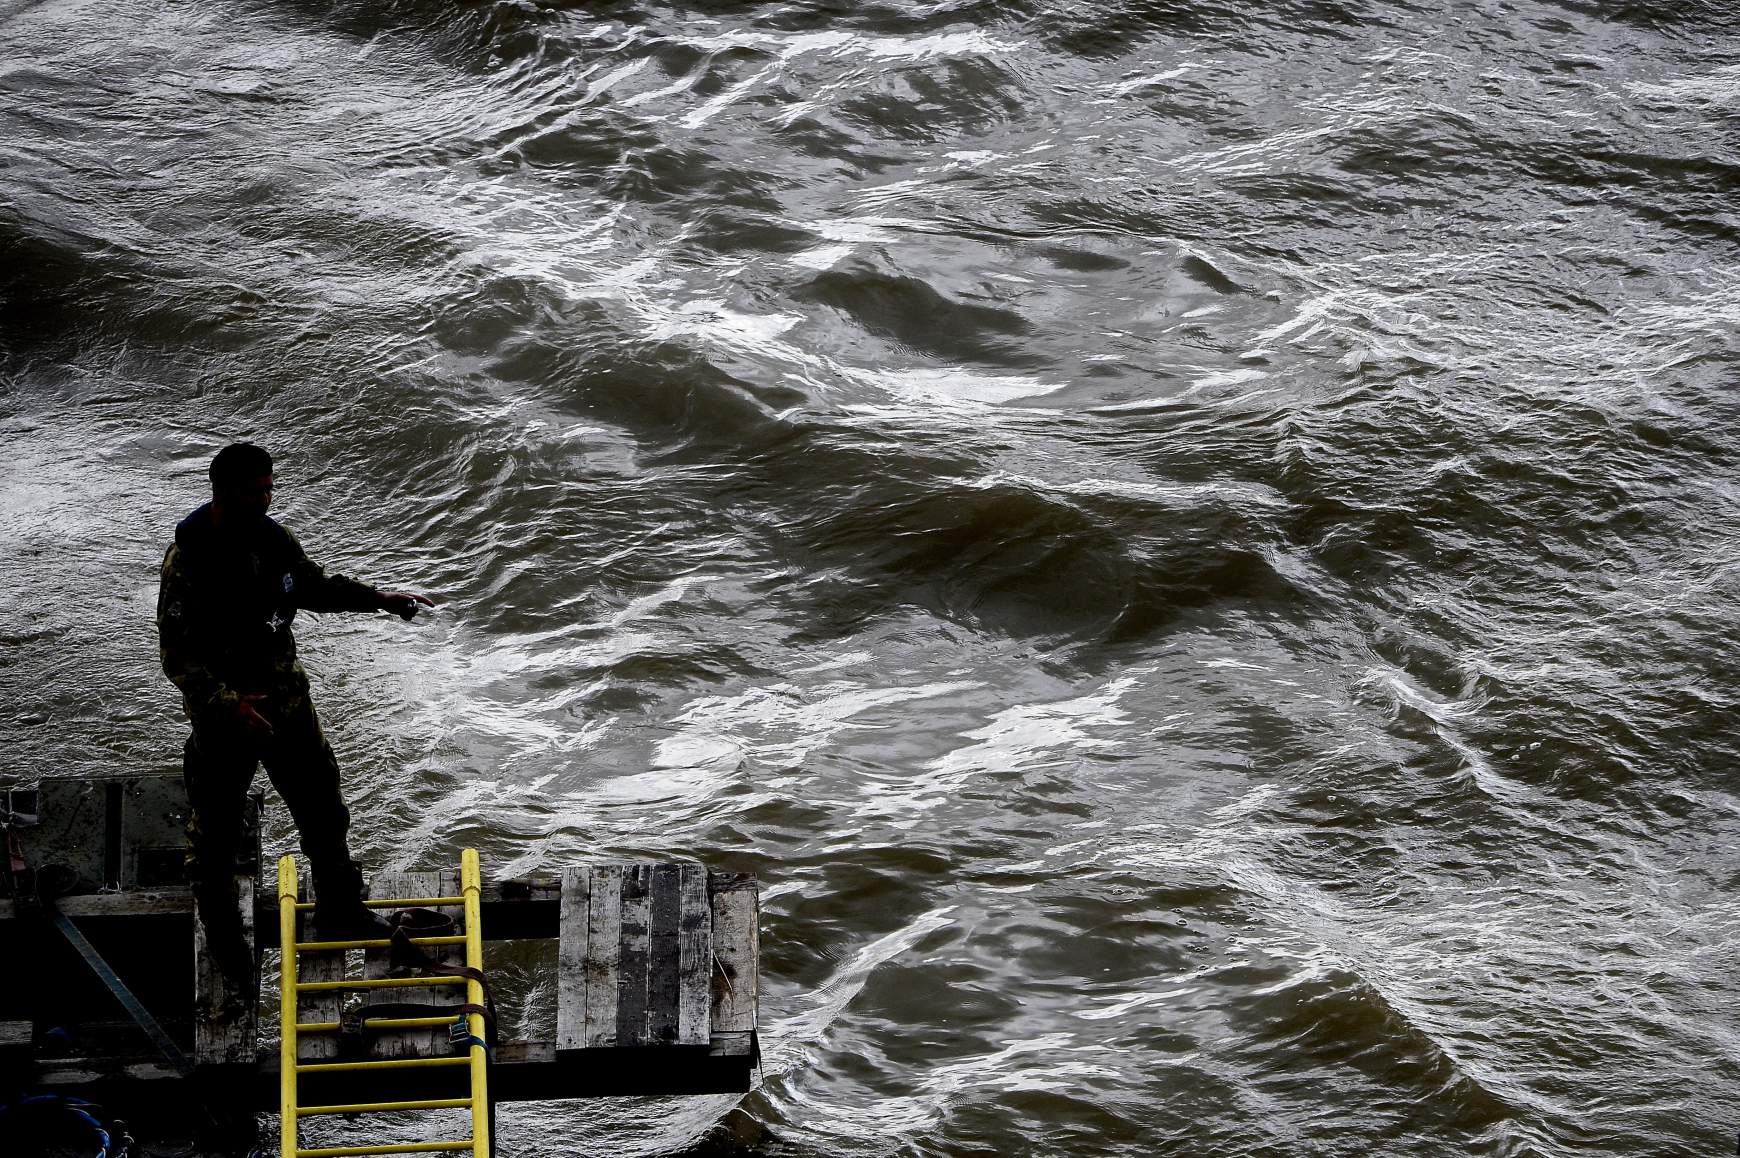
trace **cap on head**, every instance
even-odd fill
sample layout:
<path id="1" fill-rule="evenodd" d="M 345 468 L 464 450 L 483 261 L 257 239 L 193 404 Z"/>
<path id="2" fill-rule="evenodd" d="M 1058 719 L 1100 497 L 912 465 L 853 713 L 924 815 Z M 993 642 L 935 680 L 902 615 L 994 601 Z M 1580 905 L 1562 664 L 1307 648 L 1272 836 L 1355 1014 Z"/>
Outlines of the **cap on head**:
<path id="1" fill-rule="evenodd" d="M 273 461 L 271 455 L 261 447 L 247 442 L 238 442 L 226 446 L 215 455 L 209 466 L 209 475 L 214 493 L 236 489 L 273 473 Z"/>

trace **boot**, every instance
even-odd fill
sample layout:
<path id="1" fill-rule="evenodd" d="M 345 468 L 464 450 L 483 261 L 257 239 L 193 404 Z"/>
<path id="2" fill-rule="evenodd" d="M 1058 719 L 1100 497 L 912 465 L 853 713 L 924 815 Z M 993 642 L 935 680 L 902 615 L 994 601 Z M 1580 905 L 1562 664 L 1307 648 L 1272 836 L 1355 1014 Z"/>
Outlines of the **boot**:
<path id="1" fill-rule="evenodd" d="M 329 901 L 317 895 L 316 905 L 313 915 L 315 931 L 319 939 L 325 941 L 383 939 L 391 938 L 392 929 L 383 918 L 362 904 L 360 897 L 352 896 L 348 898 Z"/>
<path id="2" fill-rule="evenodd" d="M 368 893 L 360 868 L 348 859 L 336 871 L 318 874 L 315 883 L 315 907 L 313 915 L 315 930 L 321 940 L 354 940 L 391 938 L 391 926 L 362 903 Z"/>

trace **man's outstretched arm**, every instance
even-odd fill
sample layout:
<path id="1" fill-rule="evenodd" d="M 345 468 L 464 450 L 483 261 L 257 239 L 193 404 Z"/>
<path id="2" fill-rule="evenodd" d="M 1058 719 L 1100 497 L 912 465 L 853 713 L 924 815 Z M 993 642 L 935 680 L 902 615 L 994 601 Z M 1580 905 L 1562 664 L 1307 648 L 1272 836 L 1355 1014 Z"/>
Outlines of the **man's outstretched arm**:
<path id="1" fill-rule="evenodd" d="M 296 559 L 292 571 L 295 603 L 299 608 L 319 612 L 388 610 L 406 620 L 413 618 L 419 606 L 434 606 L 433 601 L 422 595 L 393 591 L 384 591 L 341 575 L 327 575 L 320 565 L 309 559 L 294 536 L 289 535 Z"/>

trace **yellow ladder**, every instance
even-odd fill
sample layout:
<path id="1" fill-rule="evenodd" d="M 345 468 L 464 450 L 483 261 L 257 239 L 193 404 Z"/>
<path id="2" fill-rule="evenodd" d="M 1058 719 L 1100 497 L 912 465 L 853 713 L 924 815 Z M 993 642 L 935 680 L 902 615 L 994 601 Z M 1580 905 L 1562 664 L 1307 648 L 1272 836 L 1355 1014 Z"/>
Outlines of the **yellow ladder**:
<path id="1" fill-rule="evenodd" d="M 280 944 L 284 947 L 281 980 L 281 1158 L 314 1158 L 471 1150 L 474 1158 L 490 1158 L 490 1141 L 483 1017 L 475 1013 L 466 1015 L 471 1043 L 465 1056 L 303 1064 L 299 1059 L 299 1034 L 338 1031 L 337 1022 L 299 1022 L 296 1009 L 299 992 L 465 984 L 467 1003 L 481 1007 L 486 997 L 477 979 L 444 976 L 301 982 L 298 965 L 298 953 L 388 947 L 389 940 L 296 941 L 296 915 L 315 906 L 299 902 L 295 859 L 285 855 L 278 866 Z M 323 1114 L 346 1114 L 470 1107 L 472 1128 L 470 1139 L 373 1145 L 300 1148 L 297 1127 L 301 1118 Z M 456 1066 L 469 1065 L 469 1097 L 372 1103 L 302 1106 L 298 1102 L 298 1077 L 303 1074 Z M 461 896 L 390 899 L 364 902 L 375 909 L 463 905 L 464 935 L 412 938 L 416 945 L 465 945 L 465 965 L 481 971 L 480 872 L 476 850 L 465 849 L 461 859 Z M 454 1024 L 455 1017 L 369 1018 L 364 1025 L 375 1030 L 425 1028 Z"/>

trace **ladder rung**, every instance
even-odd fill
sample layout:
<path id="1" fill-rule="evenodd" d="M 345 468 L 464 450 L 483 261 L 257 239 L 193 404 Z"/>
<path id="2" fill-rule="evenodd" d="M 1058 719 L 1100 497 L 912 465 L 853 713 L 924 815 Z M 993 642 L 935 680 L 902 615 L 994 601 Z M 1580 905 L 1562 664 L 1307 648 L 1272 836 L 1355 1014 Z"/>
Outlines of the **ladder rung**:
<path id="1" fill-rule="evenodd" d="M 463 905 L 464 899 L 461 895 L 451 897 L 407 898 L 394 898 L 362 901 L 364 907 L 379 908 L 430 907 Z M 311 911 L 316 907 L 313 903 L 301 902 L 294 905 L 297 912 Z"/>
<path id="2" fill-rule="evenodd" d="M 294 988 L 299 992 L 312 992 L 355 989 L 418 987 L 464 985 L 467 978 L 444 976 L 427 977 L 351 979 L 339 981 L 309 982 L 297 982 Z"/>
<path id="3" fill-rule="evenodd" d="M 470 1098 L 451 1098 L 375 1103 L 365 1103 L 300 1107 L 297 1111 L 299 1116 L 327 1114 L 347 1114 L 470 1107 L 472 1103 Z"/>
<path id="4" fill-rule="evenodd" d="M 363 1020 L 363 1028 L 370 1030 L 395 1030 L 451 1026 L 461 1015 L 456 1014 L 442 1017 L 398 1018 L 372 1018 Z M 297 1023 L 295 1029 L 298 1034 L 337 1032 L 340 1027 L 340 1022 L 318 1022 L 314 1023 Z"/>
<path id="5" fill-rule="evenodd" d="M 365 939 L 357 940 L 298 942 L 293 946 L 297 952 L 314 951 L 332 951 L 356 949 L 383 948 L 391 945 L 391 939 Z M 411 944 L 428 946 L 443 945 L 460 945 L 466 943 L 466 938 L 462 935 L 419 937 L 410 938 Z"/>
<path id="6" fill-rule="evenodd" d="M 390 1059 L 382 1060 L 328 1063 L 298 1063 L 294 1069 L 298 1074 L 387 1069 L 393 1068 L 438 1067 L 468 1065 L 470 1060 L 467 1056 L 453 1056 L 451 1057 Z"/>
<path id="7" fill-rule="evenodd" d="M 338 1158 L 346 1156 L 378 1155 L 466 1150 L 474 1147 L 471 1139 L 459 1141 L 445 1141 L 380 1145 L 326 1147 L 307 1149 L 298 1148 L 295 1152 L 296 1158 Z"/>

